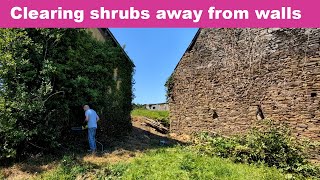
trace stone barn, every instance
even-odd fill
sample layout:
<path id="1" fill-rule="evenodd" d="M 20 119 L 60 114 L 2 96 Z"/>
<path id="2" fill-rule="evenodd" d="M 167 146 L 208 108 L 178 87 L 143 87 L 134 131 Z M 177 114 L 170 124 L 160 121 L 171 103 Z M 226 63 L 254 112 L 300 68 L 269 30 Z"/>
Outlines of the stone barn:
<path id="1" fill-rule="evenodd" d="M 178 133 L 186 133 L 206 131 L 230 135 L 244 132 L 261 120 L 265 118 L 288 123 L 296 136 L 317 140 L 320 138 L 320 29 L 199 29 L 171 76 L 169 84 L 169 101 L 171 125 L 171 132 Z"/>
<path id="2" fill-rule="evenodd" d="M 151 110 L 167 111 L 169 111 L 169 108 L 168 103 L 159 103 L 157 104 L 147 104 L 145 105 L 146 109 Z"/>

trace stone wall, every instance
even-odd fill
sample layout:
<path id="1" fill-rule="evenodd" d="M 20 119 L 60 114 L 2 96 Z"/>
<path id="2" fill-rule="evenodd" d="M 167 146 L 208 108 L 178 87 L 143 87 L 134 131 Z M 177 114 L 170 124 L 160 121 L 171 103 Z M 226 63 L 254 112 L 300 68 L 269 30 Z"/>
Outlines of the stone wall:
<path id="1" fill-rule="evenodd" d="M 226 135 L 238 134 L 244 132 L 261 120 L 256 117 L 257 105 L 260 105 L 265 118 L 288 123 L 296 136 L 320 140 L 320 29 L 202 29 L 191 50 L 186 52 L 173 73 L 173 84 L 169 101 L 171 125 L 171 131 L 177 133 L 188 133 L 204 131 L 216 132 Z"/>

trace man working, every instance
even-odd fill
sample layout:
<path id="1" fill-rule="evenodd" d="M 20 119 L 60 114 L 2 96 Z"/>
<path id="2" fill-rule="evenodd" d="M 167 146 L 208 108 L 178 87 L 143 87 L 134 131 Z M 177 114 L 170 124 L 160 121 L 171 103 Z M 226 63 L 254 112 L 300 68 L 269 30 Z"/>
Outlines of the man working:
<path id="1" fill-rule="evenodd" d="M 97 126 L 97 122 L 99 119 L 99 117 L 96 112 L 87 105 L 84 105 L 83 108 L 85 112 L 85 121 L 89 122 L 88 123 L 88 138 L 90 150 L 89 151 L 93 153 L 97 152 L 96 151 L 96 142 L 95 138 Z"/>

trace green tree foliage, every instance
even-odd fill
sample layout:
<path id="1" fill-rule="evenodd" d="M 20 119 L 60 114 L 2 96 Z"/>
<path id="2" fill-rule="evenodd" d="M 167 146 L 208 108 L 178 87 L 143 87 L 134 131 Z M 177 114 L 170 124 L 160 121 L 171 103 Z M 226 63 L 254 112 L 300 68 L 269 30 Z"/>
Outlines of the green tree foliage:
<path id="1" fill-rule="evenodd" d="M 145 105 L 143 104 L 136 103 L 138 104 L 134 103 L 132 104 L 133 110 L 136 109 L 146 109 Z"/>
<path id="2" fill-rule="evenodd" d="M 84 113 L 81 105 L 88 104 L 97 111 L 102 118 L 100 125 L 103 135 L 111 134 L 120 135 L 129 131 L 131 127 L 130 113 L 132 97 L 132 78 L 134 65 L 131 61 L 126 59 L 120 47 L 116 47 L 112 41 L 100 42 L 95 39 L 84 29 L 0 29 L 0 77 L 1 81 L 0 138 L 0 159 L 5 159 L 27 154 L 35 150 L 47 150 L 56 148 L 68 135 L 70 127 L 81 124 L 84 119 Z M 114 71 L 117 67 L 117 77 L 114 77 Z"/>
<path id="3" fill-rule="evenodd" d="M 173 74 L 171 74 L 169 78 L 167 80 L 164 86 L 165 86 L 166 92 L 166 100 L 168 103 L 171 97 L 171 100 L 173 100 L 172 97 L 173 99 L 172 93 L 172 89 L 174 85 Z"/>

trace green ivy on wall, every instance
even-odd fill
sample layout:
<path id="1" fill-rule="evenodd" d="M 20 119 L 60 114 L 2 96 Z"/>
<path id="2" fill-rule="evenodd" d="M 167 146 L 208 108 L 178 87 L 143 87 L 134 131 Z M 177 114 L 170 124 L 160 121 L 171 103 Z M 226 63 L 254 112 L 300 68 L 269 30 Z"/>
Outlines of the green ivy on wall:
<path id="1" fill-rule="evenodd" d="M 54 149 L 67 137 L 71 126 L 81 125 L 84 119 L 84 113 L 81 106 L 88 103 L 101 117 L 100 128 L 103 136 L 112 135 L 122 135 L 130 131 L 131 127 L 130 111 L 133 96 L 132 91 L 134 64 L 126 58 L 119 46 L 115 47 L 111 41 L 102 42 L 95 39 L 84 29 L 0 29 L 0 72 L 1 86 L 0 93 L 1 97 L 0 120 L 0 159 L 6 159 L 26 155 L 35 150 L 41 150 L 40 145 L 46 149 Z M 117 80 L 113 78 L 114 68 L 118 68 Z"/>

